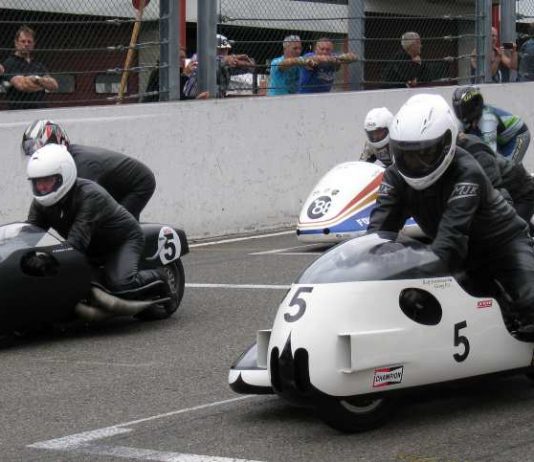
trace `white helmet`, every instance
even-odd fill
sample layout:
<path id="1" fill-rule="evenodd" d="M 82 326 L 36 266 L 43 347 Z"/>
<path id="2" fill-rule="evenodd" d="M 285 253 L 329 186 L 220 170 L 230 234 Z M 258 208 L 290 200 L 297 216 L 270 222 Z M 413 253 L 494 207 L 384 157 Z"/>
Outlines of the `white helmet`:
<path id="1" fill-rule="evenodd" d="M 450 164 L 454 156 L 458 131 L 456 119 L 450 107 L 442 96 L 435 94 L 419 94 L 411 98 L 404 104 L 396 115 L 390 127 L 390 148 L 400 174 L 409 185 L 415 189 L 421 190 L 429 187 L 441 177 Z"/>
<path id="2" fill-rule="evenodd" d="M 70 190 L 76 181 L 77 173 L 75 162 L 65 146 L 54 144 L 48 144 L 35 152 L 31 157 L 27 166 L 27 174 L 28 178 L 32 183 L 33 196 L 37 202 L 46 207 L 54 205 L 62 199 Z"/>
<path id="3" fill-rule="evenodd" d="M 378 107 L 369 111 L 364 122 L 364 128 L 371 146 L 377 149 L 384 147 L 389 143 L 389 126 L 393 118 L 393 114 L 385 107 Z"/>

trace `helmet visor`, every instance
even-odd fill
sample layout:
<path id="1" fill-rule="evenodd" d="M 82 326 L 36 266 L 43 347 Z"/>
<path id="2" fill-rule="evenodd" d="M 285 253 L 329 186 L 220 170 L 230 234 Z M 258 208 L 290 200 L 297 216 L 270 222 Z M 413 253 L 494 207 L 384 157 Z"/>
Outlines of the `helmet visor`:
<path id="1" fill-rule="evenodd" d="M 38 140 L 32 139 L 26 139 L 22 141 L 21 148 L 23 154 L 27 156 L 31 156 L 36 151 L 42 147 L 42 143 Z"/>
<path id="2" fill-rule="evenodd" d="M 390 149 L 393 155 L 396 165 L 401 173 L 410 178 L 421 178 L 430 174 L 440 166 L 443 160 L 451 148 L 452 135 L 449 129 L 445 134 L 437 139 L 420 141 L 400 141 L 390 140 Z"/>
<path id="3" fill-rule="evenodd" d="M 388 136 L 389 132 L 388 128 L 386 127 L 379 127 L 374 130 L 370 131 L 366 130 L 367 136 L 370 142 L 375 143 L 377 143 L 383 140 Z"/>
<path id="4" fill-rule="evenodd" d="M 44 196 L 58 190 L 62 184 L 62 176 L 58 174 L 54 174 L 49 176 L 36 178 L 31 178 L 33 192 L 34 196 Z"/>

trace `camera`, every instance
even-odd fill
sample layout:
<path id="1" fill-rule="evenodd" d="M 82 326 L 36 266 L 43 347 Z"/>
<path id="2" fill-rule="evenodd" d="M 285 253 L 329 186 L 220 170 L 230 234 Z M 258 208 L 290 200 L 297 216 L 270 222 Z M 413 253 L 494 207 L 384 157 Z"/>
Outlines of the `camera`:
<path id="1" fill-rule="evenodd" d="M 514 43 L 512 42 L 503 42 L 502 45 L 504 49 L 506 49 L 510 50 L 514 49 Z"/>

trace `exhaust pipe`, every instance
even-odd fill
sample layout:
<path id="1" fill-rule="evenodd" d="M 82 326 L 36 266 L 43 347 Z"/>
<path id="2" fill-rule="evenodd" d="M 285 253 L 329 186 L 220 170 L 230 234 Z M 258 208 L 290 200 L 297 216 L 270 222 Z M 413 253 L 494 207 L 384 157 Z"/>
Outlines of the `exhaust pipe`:
<path id="1" fill-rule="evenodd" d="M 91 322 L 99 322 L 114 317 L 112 313 L 104 311 L 103 309 L 94 307 L 81 302 L 78 302 L 75 307 L 74 310 L 77 316 L 86 321 Z"/>
<path id="2" fill-rule="evenodd" d="M 94 304 L 96 308 L 100 308 L 109 313 L 110 316 L 133 316 L 153 305 L 163 303 L 169 300 L 169 298 L 162 298 L 155 300 L 146 301 L 130 300 L 126 300 L 113 295 L 97 287 L 93 286 L 90 293 L 90 301 Z"/>

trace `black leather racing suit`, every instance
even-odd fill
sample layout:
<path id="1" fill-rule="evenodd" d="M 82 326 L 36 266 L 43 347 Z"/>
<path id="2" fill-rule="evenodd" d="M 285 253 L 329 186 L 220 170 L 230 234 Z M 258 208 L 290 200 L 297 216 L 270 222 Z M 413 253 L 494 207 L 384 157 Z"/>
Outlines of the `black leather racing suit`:
<path id="1" fill-rule="evenodd" d="M 117 152 L 105 149 L 75 144 L 71 144 L 68 148 L 76 164 L 79 177 L 95 181 L 107 190 L 116 201 L 124 207 L 138 220 L 141 212 L 153 194 L 156 186 L 154 174 L 148 167 L 141 162 L 133 158 Z"/>
<path id="2" fill-rule="evenodd" d="M 454 271 L 462 268 L 496 280 L 502 285 L 514 302 L 514 308 L 525 321 L 534 321 L 534 254 L 527 233 L 528 227 L 511 206 L 491 184 L 478 162 L 468 152 L 456 147 L 456 153 L 447 170 L 434 184 L 423 190 L 415 190 L 404 181 L 394 164 L 386 169 L 379 191 L 377 206 L 371 213 L 368 233 L 382 230 L 397 232 L 403 227 L 405 219 L 412 216 L 425 234 L 432 238 L 432 250 Z"/>
<path id="3" fill-rule="evenodd" d="M 105 278 L 108 289 L 115 292 L 127 291 L 142 287 L 161 278 L 158 272 L 153 270 L 138 271 L 139 260 L 144 244 L 144 238 L 139 223 L 100 186 L 89 180 L 78 178 L 69 193 L 55 205 L 46 207 L 34 200 L 29 211 L 28 222 L 46 230 L 52 227 L 75 248 L 90 257 L 103 257 Z"/>
<path id="4" fill-rule="evenodd" d="M 527 172 L 522 163 L 516 163 L 501 155 L 496 153 L 485 143 L 479 138 L 473 135 L 463 134 L 458 137 L 458 146 L 464 149 L 474 156 L 483 168 L 486 174 L 495 188 L 501 191 L 504 189 L 511 199 L 514 207 L 519 216 L 529 223 L 531 218 L 534 213 L 534 178 Z"/>

